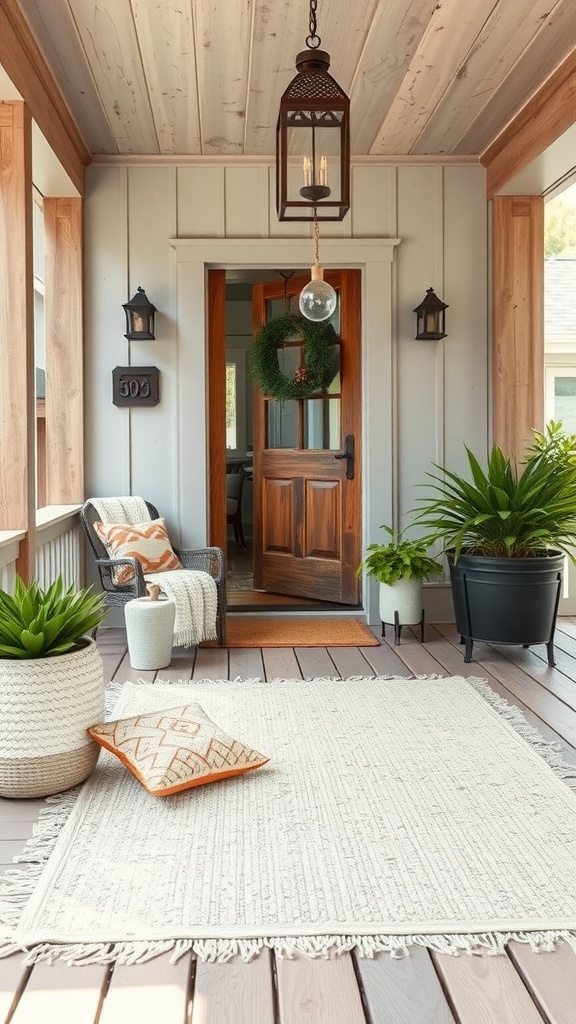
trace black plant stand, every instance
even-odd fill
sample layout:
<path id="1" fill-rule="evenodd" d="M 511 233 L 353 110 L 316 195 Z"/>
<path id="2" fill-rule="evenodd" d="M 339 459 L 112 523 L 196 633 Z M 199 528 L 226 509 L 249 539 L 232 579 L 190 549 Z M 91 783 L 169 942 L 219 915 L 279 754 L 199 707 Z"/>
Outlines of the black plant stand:
<path id="1" fill-rule="evenodd" d="M 394 611 L 394 639 L 395 645 L 399 645 L 401 638 L 401 631 L 404 624 L 399 623 L 399 615 L 398 611 Z M 421 633 L 419 642 L 424 643 L 425 612 L 423 608 L 421 618 L 418 623 L 410 623 L 410 625 L 420 625 L 420 629 Z M 382 637 L 385 637 L 385 629 L 386 623 L 382 620 Z"/>
<path id="2" fill-rule="evenodd" d="M 471 663 L 474 641 L 474 637 L 461 635 L 460 638 L 460 644 L 465 645 L 464 660 L 465 663 Z M 547 653 L 547 661 L 549 667 L 555 667 L 554 640 L 554 631 L 549 640 L 545 642 Z M 525 649 L 529 649 L 530 645 L 525 643 L 521 645 Z M 487 643 L 492 641 L 483 641 Z M 502 644 L 509 646 L 511 644 Z M 499 643 L 503 643 L 501 640 Z"/>
<path id="3" fill-rule="evenodd" d="M 461 554 L 456 563 L 453 552 L 448 552 L 456 624 L 464 649 L 464 663 L 472 661 L 474 641 L 528 647 L 539 643 L 546 646 L 548 666 L 555 667 L 554 636 L 563 578 L 564 555 L 556 550 L 545 554 L 522 558 Z"/>

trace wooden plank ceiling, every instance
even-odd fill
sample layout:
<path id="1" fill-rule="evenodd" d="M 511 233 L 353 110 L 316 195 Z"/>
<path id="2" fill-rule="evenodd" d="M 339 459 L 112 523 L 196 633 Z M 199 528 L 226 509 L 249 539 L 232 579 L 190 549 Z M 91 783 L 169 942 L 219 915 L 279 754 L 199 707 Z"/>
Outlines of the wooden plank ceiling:
<path id="1" fill-rule="evenodd" d="M 272 155 L 275 150 L 275 128 L 280 96 L 295 73 L 294 59 L 308 35 L 309 0 L 48 0 L 18 0 L 92 153 L 120 155 Z M 576 5 L 573 0 L 353 0 L 318 0 L 317 24 L 323 47 L 331 53 L 333 75 L 351 98 L 352 153 L 373 156 L 481 154 L 495 139 L 524 103 L 576 46 Z"/>

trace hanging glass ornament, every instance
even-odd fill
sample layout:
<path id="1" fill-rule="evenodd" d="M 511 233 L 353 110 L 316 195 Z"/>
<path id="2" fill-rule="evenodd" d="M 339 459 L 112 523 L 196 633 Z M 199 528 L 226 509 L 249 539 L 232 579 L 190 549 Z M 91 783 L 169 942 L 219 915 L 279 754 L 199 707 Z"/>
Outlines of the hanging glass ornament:
<path id="1" fill-rule="evenodd" d="M 319 261 L 319 233 L 318 222 L 314 219 L 315 259 L 314 265 L 311 269 L 311 279 L 301 292 L 299 298 L 299 309 L 303 316 L 314 322 L 321 322 L 330 318 L 333 314 L 337 305 L 337 298 L 335 290 L 323 278 L 323 269 Z"/>

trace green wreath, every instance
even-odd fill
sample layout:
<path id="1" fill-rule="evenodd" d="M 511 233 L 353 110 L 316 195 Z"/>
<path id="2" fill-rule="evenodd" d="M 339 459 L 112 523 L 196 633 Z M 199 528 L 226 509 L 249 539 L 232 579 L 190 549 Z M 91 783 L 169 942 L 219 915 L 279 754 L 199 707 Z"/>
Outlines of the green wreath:
<path id="1" fill-rule="evenodd" d="M 329 379 L 332 359 L 331 347 L 325 325 L 313 322 L 302 316 L 290 313 L 286 313 L 269 321 L 260 328 L 254 340 L 252 371 L 264 395 L 281 400 L 291 400 L 306 397 L 316 392 L 324 390 Z M 296 332 L 300 333 L 304 341 L 303 361 L 301 366 L 297 367 L 292 377 L 288 377 L 279 369 L 278 348 L 293 337 Z"/>

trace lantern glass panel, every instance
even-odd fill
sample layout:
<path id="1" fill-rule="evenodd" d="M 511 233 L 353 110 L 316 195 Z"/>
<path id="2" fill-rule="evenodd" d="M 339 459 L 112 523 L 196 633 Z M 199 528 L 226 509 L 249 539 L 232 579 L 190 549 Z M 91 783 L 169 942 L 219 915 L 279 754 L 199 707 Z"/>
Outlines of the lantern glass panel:
<path id="1" fill-rule="evenodd" d="M 283 211 L 281 219 L 314 220 L 314 203 L 316 203 L 317 219 L 341 219 L 349 204 L 349 189 L 348 116 L 345 110 L 290 109 L 282 111 L 278 134 L 278 166 L 279 210 Z M 300 190 L 315 186 L 327 191 L 314 195 Z M 281 179 L 285 175 L 283 196 Z"/>
<path id="2" fill-rule="evenodd" d="M 144 316 L 141 312 L 131 311 L 129 315 L 131 320 L 130 328 L 133 333 L 141 333 L 149 331 L 149 316 Z"/>
<path id="3" fill-rule="evenodd" d="M 288 127 L 287 132 L 289 165 L 295 163 L 299 172 L 294 179 L 298 190 L 304 185 L 328 185 L 334 195 L 330 197 L 333 201 L 339 201 L 341 197 L 340 169 L 341 165 L 341 140 L 340 123 L 343 116 L 336 112 L 331 115 L 337 122 L 325 127 L 314 125 L 313 119 L 318 116 L 313 112 L 302 112 L 305 120 L 311 122 L 309 126 Z"/>

